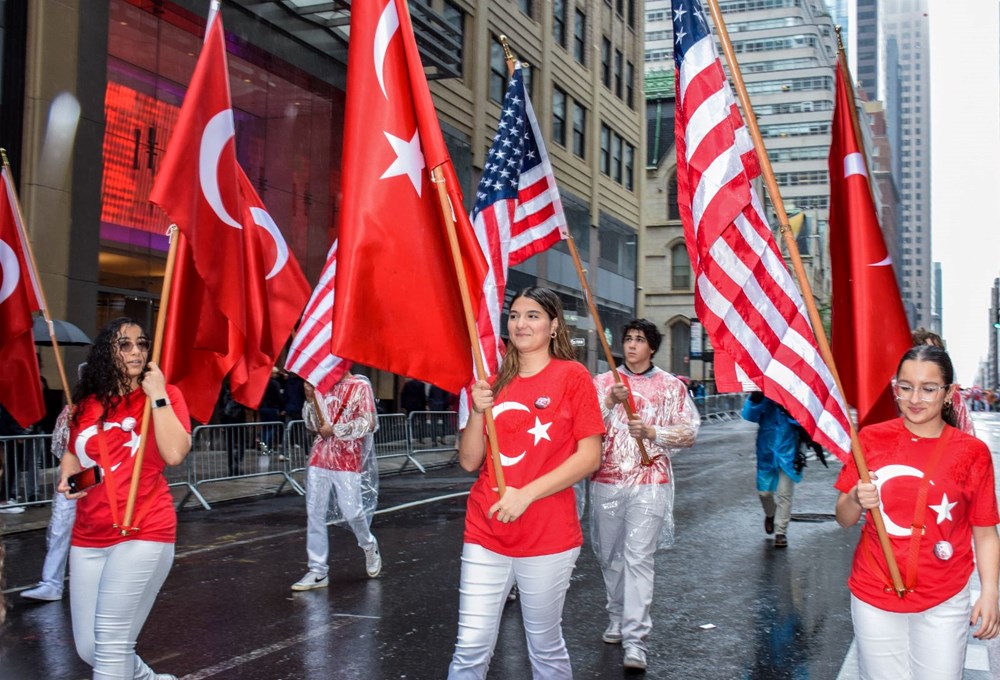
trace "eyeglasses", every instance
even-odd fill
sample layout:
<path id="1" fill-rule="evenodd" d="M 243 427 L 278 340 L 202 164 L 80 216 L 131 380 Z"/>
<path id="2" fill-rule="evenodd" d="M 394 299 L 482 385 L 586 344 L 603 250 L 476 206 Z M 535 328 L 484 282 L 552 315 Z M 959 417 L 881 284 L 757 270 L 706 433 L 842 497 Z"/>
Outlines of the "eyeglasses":
<path id="1" fill-rule="evenodd" d="M 924 402 L 932 402 L 937 400 L 939 393 L 948 389 L 951 385 L 923 384 L 916 387 L 908 383 L 902 382 L 898 383 L 893 379 L 892 384 L 893 392 L 897 400 L 909 400 L 916 391 L 919 401 Z"/>
<path id="2" fill-rule="evenodd" d="M 138 348 L 140 352 L 147 353 L 150 348 L 150 341 L 145 338 L 139 338 L 133 343 L 132 339 L 124 338 L 120 338 L 116 341 L 116 345 L 119 351 L 126 354 L 131 352 L 134 348 Z"/>

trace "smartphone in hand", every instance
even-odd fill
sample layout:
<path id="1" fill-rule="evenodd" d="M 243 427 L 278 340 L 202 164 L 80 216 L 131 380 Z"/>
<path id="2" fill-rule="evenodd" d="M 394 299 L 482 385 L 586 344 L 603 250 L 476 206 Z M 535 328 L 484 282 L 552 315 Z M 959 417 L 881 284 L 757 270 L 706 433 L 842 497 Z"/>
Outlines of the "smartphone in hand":
<path id="1" fill-rule="evenodd" d="M 78 493 L 86 490 L 102 482 L 102 475 L 101 468 L 97 465 L 87 468 L 67 478 L 67 483 L 71 493 Z"/>

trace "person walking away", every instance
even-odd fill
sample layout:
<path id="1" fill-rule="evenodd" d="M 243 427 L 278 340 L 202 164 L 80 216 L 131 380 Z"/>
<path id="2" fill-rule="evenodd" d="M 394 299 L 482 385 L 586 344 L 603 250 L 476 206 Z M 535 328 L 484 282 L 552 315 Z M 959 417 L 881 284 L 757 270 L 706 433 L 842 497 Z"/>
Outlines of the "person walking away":
<path id="1" fill-rule="evenodd" d="M 985 443 L 955 428 L 953 408 L 954 368 L 945 349 L 921 344 L 906 351 L 897 367 L 893 388 L 902 417 L 866 427 L 859 434 L 872 482 L 863 483 L 853 459 L 845 464 L 834 486 L 840 491 L 836 505 L 836 519 L 841 526 L 849 528 L 865 518 L 848 582 L 860 676 L 874 680 L 896 680 L 900 678 L 932 678 L 936 680 L 960 680 L 963 676 L 969 627 L 976 626 L 973 636 L 981 640 L 995 639 L 1000 631 L 997 582 L 1000 577 L 1000 541 L 997 534 L 998 513 L 991 454 Z M 899 598 L 892 585 L 879 539 L 869 512 L 880 507 L 893 553 L 907 591 Z M 971 603 L 970 576 L 977 567 L 981 591 L 975 603 Z"/>
<path id="2" fill-rule="evenodd" d="M 461 573 L 458 636 L 448 675 L 449 680 L 481 679 L 486 676 L 496 643 L 502 610 L 512 586 L 517 584 L 533 677 L 559 680 L 572 678 L 571 663 L 561 627 L 563 605 L 583 539 L 571 485 L 595 471 L 600 463 L 600 437 L 605 432 L 591 376 L 575 359 L 558 294 L 543 288 L 527 288 L 514 295 L 508 317 L 509 347 L 497 375 L 491 381 L 477 380 L 471 388 L 472 413 L 460 440 L 459 460 L 463 470 L 480 472 L 468 498 Z M 483 411 L 492 406 L 507 492 L 500 498 L 492 461 L 487 451 Z"/>
<path id="3" fill-rule="evenodd" d="M 681 380 L 651 363 L 663 339 L 655 324 L 645 319 L 633 319 L 626 324 L 622 337 L 625 365 L 619 369 L 622 384 L 617 384 L 611 370 L 593 379 L 607 433 L 603 440 L 601 466 L 591 479 L 591 539 L 605 582 L 609 623 L 602 638 L 608 644 L 623 644 L 625 669 L 644 670 L 647 664 L 647 639 L 652 627 L 651 610 L 654 579 L 654 554 L 658 547 L 667 547 L 674 541 L 673 506 L 674 491 L 671 458 L 679 449 L 693 446 L 701 421 L 689 390 Z M 641 439 L 653 464 L 643 465 L 636 438 Z M 626 404 L 632 404 L 635 418 L 628 418 Z"/>
<path id="4" fill-rule="evenodd" d="M 794 487 L 802 478 L 801 457 L 798 466 L 795 461 L 799 452 L 797 422 L 778 403 L 766 397 L 760 392 L 753 392 L 746 401 L 742 413 L 743 419 L 759 424 L 756 439 L 756 481 L 759 497 L 765 514 L 764 527 L 767 534 L 774 534 L 774 549 L 787 548 L 787 531 L 791 516 L 791 510 Z"/>
<path id="5" fill-rule="evenodd" d="M 382 570 L 382 559 L 377 541 L 370 531 L 372 516 L 378 501 L 378 473 L 374 450 L 374 436 L 377 426 L 373 388 L 367 378 L 347 372 L 325 395 L 318 394 L 308 382 L 305 386 L 306 403 L 303 412 L 307 429 L 317 432 L 308 465 L 306 487 L 308 572 L 291 586 L 292 590 L 301 591 L 328 587 L 329 553 L 328 520 L 341 525 L 346 524 L 354 533 L 359 545 L 365 553 L 367 575 L 376 578 Z M 335 501 L 336 511 L 331 513 L 331 500 Z"/>

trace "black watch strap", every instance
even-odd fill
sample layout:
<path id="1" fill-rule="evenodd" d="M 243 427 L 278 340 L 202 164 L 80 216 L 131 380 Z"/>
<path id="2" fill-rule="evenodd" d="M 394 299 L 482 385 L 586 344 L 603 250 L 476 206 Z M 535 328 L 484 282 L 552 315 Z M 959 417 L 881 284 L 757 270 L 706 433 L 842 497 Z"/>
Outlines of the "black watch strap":
<path id="1" fill-rule="evenodd" d="M 164 398 L 159 398 L 153 401 L 152 406 L 153 409 L 157 409 L 171 404 L 169 398 L 163 397 Z"/>

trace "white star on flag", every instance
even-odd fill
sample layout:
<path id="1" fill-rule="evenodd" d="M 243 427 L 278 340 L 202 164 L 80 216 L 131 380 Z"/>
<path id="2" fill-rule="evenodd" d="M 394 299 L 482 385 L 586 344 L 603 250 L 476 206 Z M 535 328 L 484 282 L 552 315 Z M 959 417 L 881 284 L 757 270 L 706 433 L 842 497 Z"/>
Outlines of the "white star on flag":
<path id="1" fill-rule="evenodd" d="M 418 129 L 408 142 L 387 132 L 383 133 L 395 152 L 397 157 L 380 178 L 381 179 L 402 175 L 408 176 L 418 196 L 421 196 L 422 182 L 422 171 L 425 167 L 425 160 L 421 149 Z"/>
<path id="2" fill-rule="evenodd" d="M 553 422 L 543 424 L 537 416 L 536 417 L 535 426 L 526 431 L 534 436 L 534 445 L 538 445 L 539 441 L 543 439 L 550 441 L 552 441 L 548 434 L 548 430 L 551 426 Z"/>
<path id="3" fill-rule="evenodd" d="M 938 513 L 937 522 L 939 524 L 946 520 L 952 520 L 951 510 L 957 505 L 957 502 L 948 503 L 948 498 L 946 493 L 944 493 L 941 502 L 937 505 L 929 505 L 930 508 Z"/>

